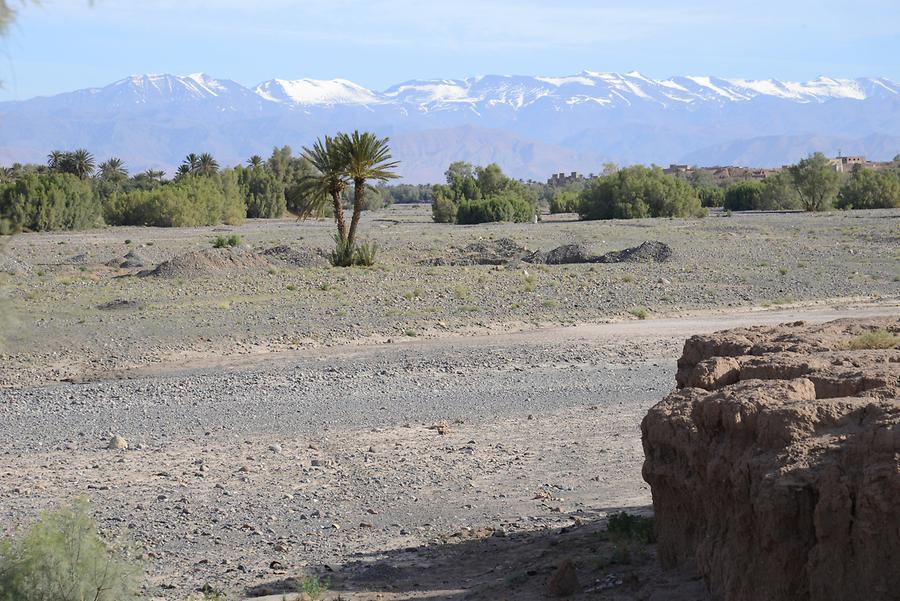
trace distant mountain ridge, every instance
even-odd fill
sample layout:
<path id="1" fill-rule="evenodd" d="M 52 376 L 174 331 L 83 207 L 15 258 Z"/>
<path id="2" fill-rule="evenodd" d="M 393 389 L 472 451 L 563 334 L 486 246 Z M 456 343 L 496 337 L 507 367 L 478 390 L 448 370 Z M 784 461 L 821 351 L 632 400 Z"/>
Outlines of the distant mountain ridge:
<path id="1" fill-rule="evenodd" d="M 268 154 L 273 146 L 288 144 L 298 150 L 317 136 L 355 128 L 367 128 L 393 137 L 405 179 L 416 182 L 439 180 L 448 160 L 495 161 L 516 177 L 542 179 L 557 171 L 599 172 L 601 163 L 753 163 L 762 166 L 784 164 L 817 150 L 833 155 L 839 149 L 886 160 L 900 152 L 900 85 L 884 77 L 841 79 L 820 77 L 806 83 L 681 75 L 658 81 L 634 72 L 624 74 L 586 71 L 562 77 L 488 75 L 457 80 L 412 80 L 375 92 L 348 80 L 272 79 L 251 88 L 203 74 L 130 76 L 104 87 L 0 104 L 0 162 L 42 161 L 51 149 L 85 147 L 100 157 L 119 155 L 134 171 L 150 167 L 172 170 L 188 152 L 210 151 L 224 164 L 242 161 L 251 154 Z"/>

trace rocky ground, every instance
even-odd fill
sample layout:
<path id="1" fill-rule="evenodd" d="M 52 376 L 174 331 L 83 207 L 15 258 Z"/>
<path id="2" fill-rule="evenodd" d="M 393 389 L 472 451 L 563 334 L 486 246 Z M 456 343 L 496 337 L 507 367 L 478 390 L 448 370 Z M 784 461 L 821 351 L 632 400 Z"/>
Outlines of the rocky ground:
<path id="1" fill-rule="evenodd" d="M 333 226 L 329 222 L 253 221 L 236 228 L 116 228 L 74 233 L 29 234 L 13 237 L 0 270 L 16 272 L 4 278 L 10 299 L 3 309 L 17 320 L 8 329 L 0 370 L 0 387 L 103 375 L 111 370 L 206 356 L 238 355 L 364 342 L 516 330 L 539 327 L 755 307 L 789 306 L 827 299 L 891 299 L 900 296 L 898 210 L 839 212 L 819 214 L 738 214 L 695 220 L 654 219 L 608 222 L 579 222 L 572 216 L 554 216 L 539 224 L 490 224 L 465 227 L 431 223 L 427 207 L 399 206 L 365 216 L 362 232 L 380 246 L 379 265 L 370 269 L 330 269 L 321 254 L 329 250 Z M 658 241 L 672 249 L 669 261 L 534 266 L 517 260 L 503 265 L 433 265 L 434 261 L 455 263 L 474 254 L 487 260 L 512 256 L 518 248 L 544 251 L 577 242 L 594 256 Z M 244 246 L 233 255 L 197 257 L 196 251 L 210 252 L 214 237 L 239 234 Z M 138 277 L 159 267 L 160 275 Z"/>
<path id="2" fill-rule="evenodd" d="M 92 232 L 17 236 L 9 247 L 7 287 L 15 313 L 0 371 L 0 532 L 7 534 L 46 507 L 86 494 L 104 531 L 125 530 L 144 550 L 150 596 L 181 600 L 207 584 L 236 598 L 282 593 L 287 580 L 304 574 L 330 579 L 330 599 L 539 599 L 549 593 L 560 563 L 571 561 L 583 599 L 704 599 L 703 586 L 690 572 L 661 572 L 654 545 L 623 543 L 606 535 L 606 516 L 615 511 L 649 513 L 649 489 L 641 479 L 640 419 L 674 384 L 675 360 L 687 335 L 745 324 L 898 313 L 898 211 L 816 215 L 762 215 L 599 224 L 556 220 L 535 225 L 456 227 L 430 224 L 422 208 L 400 207 L 366 217 L 365 229 L 381 246 L 381 268 L 341 270 L 321 266 L 329 229 L 326 223 L 254 222 L 236 229 L 247 247 L 237 253 L 196 258 L 188 253 L 209 248 L 216 229 L 119 228 Z M 470 255 L 474 244 L 505 249 L 507 237 L 517 247 L 545 251 L 576 240 L 597 256 L 657 239 L 673 250 L 667 262 L 566 265 L 433 265 L 432 258 Z M 139 275 L 175 258 L 164 275 Z M 114 435 L 127 441 L 128 449 L 107 449 Z"/>
<path id="3" fill-rule="evenodd" d="M 802 313 L 817 321 L 843 314 L 891 314 L 897 306 L 880 307 L 764 312 L 529 331 L 503 336 L 452 338 L 280 354 L 256 362 L 140 369 L 113 380 L 8 389 L 0 393 L 0 505 L 4 533 L 34 517 L 39 509 L 86 494 L 103 528 L 110 533 L 126 528 L 146 554 L 150 593 L 161 599 L 183 599 L 206 584 L 227 592 L 230 598 L 282 592 L 285 580 L 304 574 L 330 579 L 333 593 L 347 599 L 518 599 L 543 598 L 559 562 L 573 560 L 585 598 L 656 599 L 703 599 L 701 584 L 688 573 L 661 573 L 653 545 L 638 547 L 623 561 L 619 547 L 604 534 L 606 516 L 619 510 L 648 513 L 650 492 L 641 479 L 640 418 L 674 385 L 675 357 L 686 334 L 742 324 L 794 320 Z M 113 436 L 122 436 L 128 449 L 107 449 Z"/>

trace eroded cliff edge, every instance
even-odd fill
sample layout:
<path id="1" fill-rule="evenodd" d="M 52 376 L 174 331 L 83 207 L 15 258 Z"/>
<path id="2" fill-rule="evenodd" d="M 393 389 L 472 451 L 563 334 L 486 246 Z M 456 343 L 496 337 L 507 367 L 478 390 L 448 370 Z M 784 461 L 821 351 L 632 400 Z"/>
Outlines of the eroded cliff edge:
<path id="1" fill-rule="evenodd" d="M 734 330 L 689 338 L 678 363 L 677 390 L 651 409 L 643 421 L 644 479 L 651 485 L 658 532 L 660 558 L 666 566 L 688 564 L 700 571 L 714 595 L 726 600 L 875 600 L 900 598 L 900 350 L 896 346 L 900 317 L 865 320 L 841 320 L 819 325 L 797 323 Z"/>

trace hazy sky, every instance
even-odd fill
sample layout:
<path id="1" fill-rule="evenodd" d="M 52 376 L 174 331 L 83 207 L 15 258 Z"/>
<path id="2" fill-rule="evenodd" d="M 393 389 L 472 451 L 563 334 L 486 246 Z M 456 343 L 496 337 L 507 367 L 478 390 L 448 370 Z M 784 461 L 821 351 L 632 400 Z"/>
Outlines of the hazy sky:
<path id="1" fill-rule="evenodd" d="M 766 0 L 731 2 L 727 0 L 603 1 L 571 0 L 447 0 L 440 2 L 404 0 L 93 0 L 42 0 L 40 6 L 25 7 L 5 42 L 0 65 L 1 99 L 20 99 L 107 84 L 131 74 L 203 72 L 251 86 L 270 78 L 346 78 L 376 90 L 413 78 L 455 78 L 483 74 L 569 75 L 585 69 L 623 72 L 637 70 L 650 77 L 704 74 L 732 77 L 807 80 L 822 74 L 839 77 L 884 76 L 900 81 L 900 0 Z"/>

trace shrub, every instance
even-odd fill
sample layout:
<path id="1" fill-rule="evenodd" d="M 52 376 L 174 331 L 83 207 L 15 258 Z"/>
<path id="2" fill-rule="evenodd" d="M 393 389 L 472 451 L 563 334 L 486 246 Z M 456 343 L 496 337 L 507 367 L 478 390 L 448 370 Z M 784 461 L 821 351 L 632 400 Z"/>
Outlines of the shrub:
<path id="1" fill-rule="evenodd" d="M 615 551 L 609 563 L 628 563 L 636 556 L 646 556 L 646 546 L 656 541 L 653 519 L 635 515 L 623 512 L 609 516 L 607 529 L 610 540 L 615 547 Z"/>
<path id="2" fill-rule="evenodd" d="M 723 188 L 716 186 L 705 186 L 697 189 L 698 196 L 703 207 L 721 207 L 724 205 L 725 197 L 725 191 Z"/>
<path id="3" fill-rule="evenodd" d="M 240 246 L 242 241 L 240 236 L 236 234 L 231 235 L 226 237 L 221 235 L 216 237 L 213 241 L 213 248 L 218 248 L 235 247 Z"/>
<path id="4" fill-rule="evenodd" d="M 346 241 L 335 235 L 334 237 L 335 245 L 335 249 L 331 251 L 330 260 L 333 267 L 348 267 L 353 264 L 354 252 L 354 248 Z"/>
<path id="5" fill-rule="evenodd" d="M 138 598 L 140 568 L 125 549 L 108 545 L 101 538 L 89 512 L 87 501 L 82 499 L 70 507 L 47 512 L 19 538 L 0 542 L 0 601 L 126 601 Z"/>
<path id="6" fill-rule="evenodd" d="M 523 291 L 528 292 L 532 292 L 536 289 L 537 283 L 537 278 L 535 274 L 526 274 L 523 280 L 522 287 Z"/>
<path id="7" fill-rule="evenodd" d="M 328 579 L 321 580 L 317 577 L 313 576 L 306 576 L 301 579 L 298 579 L 296 583 L 296 592 L 301 595 L 308 601 L 316 601 L 329 590 L 330 582 Z"/>
<path id="8" fill-rule="evenodd" d="M 432 216 L 434 221 L 438 223 L 455 223 L 457 219 L 457 215 L 459 206 L 457 202 L 441 194 L 436 194 L 432 206 Z"/>
<path id="9" fill-rule="evenodd" d="M 724 197 L 724 208 L 731 211 L 739 211 L 760 210 L 764 208 L 762 203 L 764 186 L 761 182 L 753 180 L 747 180 L 735 183 L 731 185 L 725 190 Z"/>
<path id="10" fill-rule="evenodd" d="M 261 166 L 239 169 L 239 181 L 246 205 L 246 215 L 250 218 L 279 218 L 286 212 L 286 201 L 283 182 L 270 169 Z"/>
<path id="11" fill-rule="evenodd" d="M 706 214 L 694 189 L 683 180 L 665 174 L 657 167 L 632 166 L 592 181 L 582 193 L 579 213 L 582 219 L 626 219 L 648 217 L 679 217 L 702 216 Z"/>
<path id="12" fill-rule="evenodd" d="M 533 218 L 534 208 L 528 200 L 514 192 L 502 192 L 487 198 L 478 200 L 464 200 L 459 203 L 457 217 L 457 224 L 473 224 L 493 222 L 528 222 Z"/>
<path id="13" fill-rule="evenodd" d="M 867 332 L 851 340 L 848 346 L 852 350 L 883 349 L 888 349 L 900 347 L 900 337 L 884 329 L 879 329 Z"/>
<path id="14" fill-rule="evenodd" d="M 147 225 L 169 227 L 194 227 L 221 223 L 238 224 L 243 221 L 246 211 L 239 189 L 226 173 L 211 177 L 186 176 L 175 182 L 162 185 L 150 190 L 137 190 L 123 194 L 114 194 L 108 201 L 105 211 L 108 222 L 120 225 Z"/>
<path id="15" fill-rule="evenodd" d="M 17 180 L 0 188 L 0 218 L 8 223 L 6 230 L 26 229 L 34 231 L 84 229 L 102 224 L 102 210 L 100 201 L 89 183 L 74 175 L 65 173 L 29 173 Z"/>
<path id="16" fill-rule="evenodd" d="M 629 311 L 629 313 L 635 317 L 640 320 L 646 320 L 649 314 L 645 308 L 636 308 Z"/>
<path id="17" fill-rule="evenodd" d="M 573 191 L 558 191 L 553 194 L 549 204 L 550 212 L 555 214 L 560 213 L 570 213 L 577 212 L 580 204 L 579 194 Z"/>
<path id="18" fill-rule="evenodd" d="M 892 171 L 884 171 L 876 172 L 870 169 L 856 167 L 853 171 L 851 177 L 844 182 L 839 194 L 836 206 L 843 209 L 860 209 L 895 208 L 900 207 L 900 175 Z"/>
<path id="19" fill-rule="evenodd" d="M 761 208 L 769 210 L 797 210 L 802 208 L 801 200 L 790 173 L 783 171 L 775 175 L 767 178 L 763 182 L 762 196 L 760 200 L 761 204 Z"/>
<path id="20" fill-rule="evenodd" d="M 353 264 L 361 266 L 371 266 L 375 264 L 377 249 L 377 244 L 373 243 L 365 242 L 355 248 L 353 258 Z"/>
<path id="21" fill-rule="evenodd" d="M 638 541 L 648 545 L 656 541 L 653 519 L 628 513 L 623 511 L 609 516 L 607 530 L 611 538 L 621 538 Z"/>
<path id="22" fill-rule="evenodd" d="M 357 245 L 351 245 L 336 235 L 333 238 L 335 242 L 335 249 L 331 252 L 330 261 L 333 267 L 367 266 L 368 267 L 375 264 L 377 249 L 377 244 L 367 242 Z"/>

